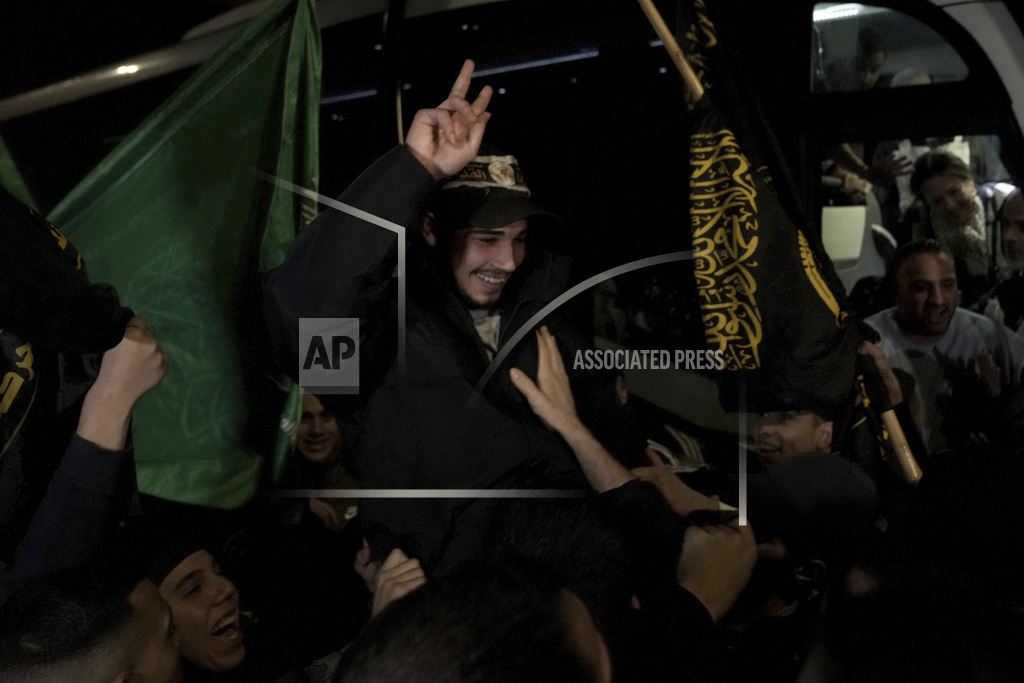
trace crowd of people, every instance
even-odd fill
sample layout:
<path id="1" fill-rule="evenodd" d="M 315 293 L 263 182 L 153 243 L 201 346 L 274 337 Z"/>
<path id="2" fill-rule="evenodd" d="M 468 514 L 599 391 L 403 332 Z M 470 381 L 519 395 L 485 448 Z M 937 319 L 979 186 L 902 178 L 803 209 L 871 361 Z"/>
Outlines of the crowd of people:
<path id="1" fill-rule="evenodd" d="M 1021 570 L 1024 566 L 1024 518 L 1017 497 L 1024 341 L 1018 335 L 1024 308 L 1016 294 L 1024 250 L 1024 199 L 1014 191 L 997 208 L 1001 231 L 993 238 L 967 165 L 942 151 L 925 154 L 915 164 L 910 184 L 932 220 L 933 238 L 907 242 L 894 255 L 889 279 L 895 305 L 866 319 L 878 335 L 857 351 L 875 372 L 926 476 L 915 486 L 885 466 L 887 443 L 850 441 L 843 406 L 787 406 L 760 415 L 750 472 L 730 470 L 711 452 L 695 473 L 669 466 L 626 401 L 620 379 L 572 367 L 576 351 L 592 345 L 568 317 L 548 305 L 567 288 L 570 273 L 563 224 L 533 198 L 516 157 L 484 146 L 491 89 L 468 98 L 474 64 L 466 62 L 445 102 L 416 114 L 404 143 L 373 164 L 340 196 L 340 202 L 405 227 L 410 234 L 405 302 L 396 297 L 397 236 L 350 213 L 328 209 L 298 235 L 284 264 L 266 277 L 270 337 L 283 368 L 298 374 L 300 318 L 358 317 L 363 322 L 359 395 L 305 394 L 293 458 L 275 485 L 302 495 L 260 497 L 240 512 L 218 513 L 155 505 L 136 495 L 129 423 L 133 405 L 163 379 L 169 360 L 142 316 L 107 315 L 103 334 L 75 350 L 94 359 L 77 374 L 26 317 L 1 321 L 4 348 L 24 371 L 78 379 L 73 396 L 42 386 L 39 403 L 11 404 L 27 417 L 3 437 L 23 454 L 61 444 L 57 461 L 23 525 L 3 528 L 16 542 L 0 573 L 0 682 L 352 681 L 1024 681 Z M 47 249 L 66 249 L 58 232 L 35 215 L 26 225 Z M 400 310 L 406 319 L 404 348 L 388 335 Z M 961 299 L 962 278 L 981 276 L 973 302 Z M 361 497 L 360 489 L 393 492 L 392 497 Z M 445 492 L 426 498 L 407 494 L 415 488 Z"/>

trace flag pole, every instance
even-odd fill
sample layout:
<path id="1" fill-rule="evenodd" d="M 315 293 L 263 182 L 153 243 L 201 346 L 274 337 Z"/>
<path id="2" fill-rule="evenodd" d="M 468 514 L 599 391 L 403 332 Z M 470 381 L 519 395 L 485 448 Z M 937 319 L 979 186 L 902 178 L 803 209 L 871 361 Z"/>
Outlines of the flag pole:
<path id="1" fill-rule="evenodd" d="M 661 15 L 651 0 L 637 0 L 681 75 L 686 89 L 688 103 L 691 108 L 700 100 L 704 93 L 704 88 L 671 31 L 665 23 Z"/>
<path id="2" fill-rule="evenodd" d="M 890 408 L 881 414 L 884 426 L 889 433 L 892 446 L 904 477 L 907 483 L 916 484 L 922 477 L 922 471 L 911 450 L 894 410 Z"/>
<path id="3" fill-rule="evenodd" d="M 893 407 L 890 395 L 878 367 L 873 359 L 865 362 L 864 382 L 861 386 L 862 395 L 869 406 L 873 403 L 877 406 L 877 413 L 881 419 L 884 430 L 888 433 L 887 447 L 891 450 L 897 461 L 904 479 L 909 484 L 917 484 L 923 476 L 921 468 L 913 454 Z M 873 392 L 866 391 L 868 384 L 874 388 Z"/>

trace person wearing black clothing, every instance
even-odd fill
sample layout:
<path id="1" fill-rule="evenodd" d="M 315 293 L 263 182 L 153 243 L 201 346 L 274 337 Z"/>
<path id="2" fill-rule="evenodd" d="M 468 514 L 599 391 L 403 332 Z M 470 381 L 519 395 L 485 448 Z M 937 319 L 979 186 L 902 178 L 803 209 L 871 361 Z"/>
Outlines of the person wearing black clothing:
<path id="1" fill-rule="evenodd" d="M 645 635 L 619 647 L 629 662 L 620 661 L 624 680 L 681 680 L 706 682 L 736 680 L 727 660 L 724 642 L 714 627 L 733 606 L 750 579 L 758 554 L 750 525 L 699 523 L 699 517 L 682 518 L 671 508 L 655 486 L 640 480 L 607 452 L 576 415 L 574 398 L 555 338 L 545 326 L 536 335 L 539 360 L 535 381 L 518 367 L 510 370 L 510 378 L 542 421 L 567 442 L 596 494 L 601 515 L 618 529 L 631 565 L 631 584 L 641 608 L 634 625 Z M 696 494 L 687 513 L 704 510 L 712 514 L 719 508 L 716 502 Z"/>
<path id="2" fill-rule="evenodd" d="M 133 455 L 128 436 L 131 412 L 138 399 L 160 382 L 166 372 L 168 359 L 141 316 L 130 320 L 120 343 L 104 354 L 96 379 L 85 393 L 76 429 L 15 554 L 12 566 L 0 573 L 0 604 L 19 586 L 32 578 L 82 564 L 93 557 L 103 540 L 129 512 L 130 500 L 135 491 L 135 476 Z"/>
<path id="3" fill-rule="evenodd" d="M 542 426 L 507 378 L 508 367 L 536 368 L 535 348 L 529 343 L 516 345 L 478 393 L 476 387 L 513 335 L 567 288 L 568 259 L 551 248 L 557 221 L 533 200 L 514 156 L 478 154 L 488 117 L 489 87 L 471 104 L 465 100 L 474 65 L 467 61 L 449 97 L 439 108 L 418 111 L 404 145 L 390 152 L 363 173 L 339 199 L 344 203 L 405 228 L 409 244 L 404 363 L 396 362 L 394 274 L 397 258 L 396 234 L 345 212 L 328 210 L 298 236 L 282 268 L 268 275 L 269 318 L 276 320 L 279 348 L 288 368 L 298 372 L 298 319 L 348 316 L 360 319 L 360 399 L 363 403 L 355 474 L 368 489 L 584 488 L 585 481 L 566 443 Z M 379 558 L 399 546 L 431 571 L 444 571 L 479 553 L 493 500 L 368 500 L 359 505 L 365 533 Z M 644 442 L 609 389 L 596 375 L 579 372 L 571 376 L 580 400 L 580 416 L 618 458 L 640 462 Z M 556 313 L 544 318 L 570 352 L 589 343 Z"/>

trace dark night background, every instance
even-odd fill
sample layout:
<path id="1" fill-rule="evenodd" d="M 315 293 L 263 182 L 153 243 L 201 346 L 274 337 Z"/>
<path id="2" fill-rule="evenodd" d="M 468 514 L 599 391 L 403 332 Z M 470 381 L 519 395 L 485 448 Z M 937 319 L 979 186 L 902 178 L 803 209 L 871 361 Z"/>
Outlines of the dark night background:
<path id="1" fill-rule="evenodd" d="M 172 2 L 132 2 L 128 0 L 101 0 L 94 2 L 62 2 L 58 0 L 36 0 L 32 2 L 0 2 L 0 96 L 5 97 L 38 87 L 177 41 L 191 27 L 240 3 L 229 0 L 176 0 Z"/>
<path id="2" fill-rule="evenodd" d="M 464 57 L 473 57 L 481 70 L 597 52 L 593 56 L 487 76 L 474 82 L 474 89 L 486 82 L 496 89 L 487 141 L 518 156 L 537 198 L 567 220 L 581 278 L 636 259 L 688 248 L 688 121 L 679 77 L 635 0 L 513 0 L 398 21 L 386 28 L 380 14 L 323 30 L 323 97 L 344 99 L 321 107 L 321 193 L 335 196 L 371 161 L 397 143 L 394 92 L 401 81 L 405 127 L 418 107 L 433 106 L 445 96 Z M 973 40 L 928 0 L 903 0 L 889 4 L 912 11 L 948 37 L 972 68 L 968 80 L 926 92 L 862 92 L 820 98 L 808 91 L 811 16 L 815 0 L 769 3 L 748 0 L 716 0 L 734 23 L 732 45 L 749 69 L 809 217 L 818 215 L 822 149 L 838 141 L 905 138 L 927 129 L 934 134 L 996 133 L 1004 140 L 1005 162 L 1011 173 L 1022 169 L 1020 132 L 1009 114 L 1009 100 Z M 32 3 L 0 3 L 0 98 L 30 90 L 179 41 L 188 29 L 232 7 L 230 0 L 184 0 L 172 3 L 103 2 L 71 3 L 42 0 Z M 52 208 L 78 181 L 194 71 L 195 67 L 0 124 L 0 132 L 43 212 Z M 637 285 L 659 301 L 645 302 L 675 318 L 693 300 L 692 280 L 677 268 L 667 281 Z M 669 26 L 675 25 L 675 0 L 657 0 Z M 377 96 L 343 100 L 353 94 L 376 89 Z M 1009 3 L 1018 20 L 1024 8 Z"/>
<path id="3" fill-rule="evenodd" d="M 404 128 L 418 109 L 443 100 L 464 58 L 476 59 L 478 70 L 516 68 L 475 80 L 471 93 L 486 82 L 495 88 L 487 142 L 518 157 L 537 199 L 564 218 L 579 280 L 624 263 L 689 248 L 689 121 L 679 77 L 635 0 L 510 0 L 384 24 L 381 13 L 323 30 L 323 98 L 320 121 L 321 194 L 337 196 L 358 173 L 397 142 L 394 92 L 401 82 Z M 819 95 L 809 92 L 810 41 L 814 1 L 713 0 L 731 26 L 728 44 L 746 67 L 780 145 L 780 154 L 796 181 L 793 193 L 808 214 L 808 235 L 820 229 L 822 158 L 838 142 L 900 139 L 919 135 L 996 134 L 1003 141 L 1004 163 L 1013 176 L 1024 177 L 1024 146 L 1007 94 L 974 39 L 928 0 L 901 0 L 887 4 L 917 16 L 948 40 L 971 68 L 967 80 L 933 87 Z M 0 2 L 0 97 L 8 97 L 178 42 L 185 31 L 231 7 L 227 0 L 183 0 L 174 3 L 100 2 L 75 4 L 44 0 L 18 3 Z M 47 212 L 198 67 L 192 67 L 134 85 L 0 123 L 0 132 L 43 213 Z M 634 348 L 698 348 L 704 341 L 692 269 L 689 263 L 616 278 L 617 298 L 631 323 L 643 315 L 644 328 L 625 340 Z M 580 296 L 572 302 L 579 323 L 620 342 L 596 317 L 590 297 Z M 676 0 L 656 0 L 670 27 L 675 24 Z M 1024 4 L 1008 3 L 1020 22 Z"/>

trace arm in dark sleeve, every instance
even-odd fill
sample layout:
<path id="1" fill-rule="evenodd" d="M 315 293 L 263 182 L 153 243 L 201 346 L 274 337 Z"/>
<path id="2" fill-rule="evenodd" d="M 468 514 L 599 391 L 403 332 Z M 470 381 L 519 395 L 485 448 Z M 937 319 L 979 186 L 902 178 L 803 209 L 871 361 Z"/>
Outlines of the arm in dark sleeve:
<path id="1" fill-rule="evenodd" d="M 646 482 L 634 479 L 616 488 L 608 490 L 598 496 L 599 504 L 604 515 L 622 531 L 632 563 L 640 570 L 642 581 L 673 582 L 687 524 L 685 520 L 674 513 L 654 486 Z"/>
<path id="2" fill-rule="evenodd" d="M 127 513 L 128 501 L 134 487 L 134 463 L 131 450 L 109 451 L 101 448 L 77 435 L 73 435 L 67 450 L 16 554 L 14 564 L 0 584 L 0 602 L 22 583 L 34 577 L 75 566 L 85 562 L 94 555 L 103 537 L 115 527 L 119 519 Z"/>
<path id="3" fill-rule="evenodd" d="M 358 216 L 330 207 L 298 235 L 284 263 L 266 276 L 265 285 L 268 320 L 280 360 L 291 374 L 297 369 L 298 319 L 309 317 L 364 317 L 386 298 L 397 261 L 398 230 L 414 226 L 418 221 L 422 205 L 434 185 L 433 176 L 403 147 L 397 147 L 364 171 L 340 197 L 339 201 L 356 210 Z"/>
<path id="4" fill-rule="evenodd" d="M 732 681 L 735 677 L 729 665 L 726 644 L 707 609 L 695 596 L 677 583 L 676 570 L 687 522 L 672 511 L 657 490 L 646 482 L 634 480 L 599 495 L 599 503 L 605 515 L 622 530 L 634 570 L 635 593 L 640 603 L 644 637 L 639 645 L 643 653 L 630 663 L 637 680 L 670 680 L 710 682 Z"/>

